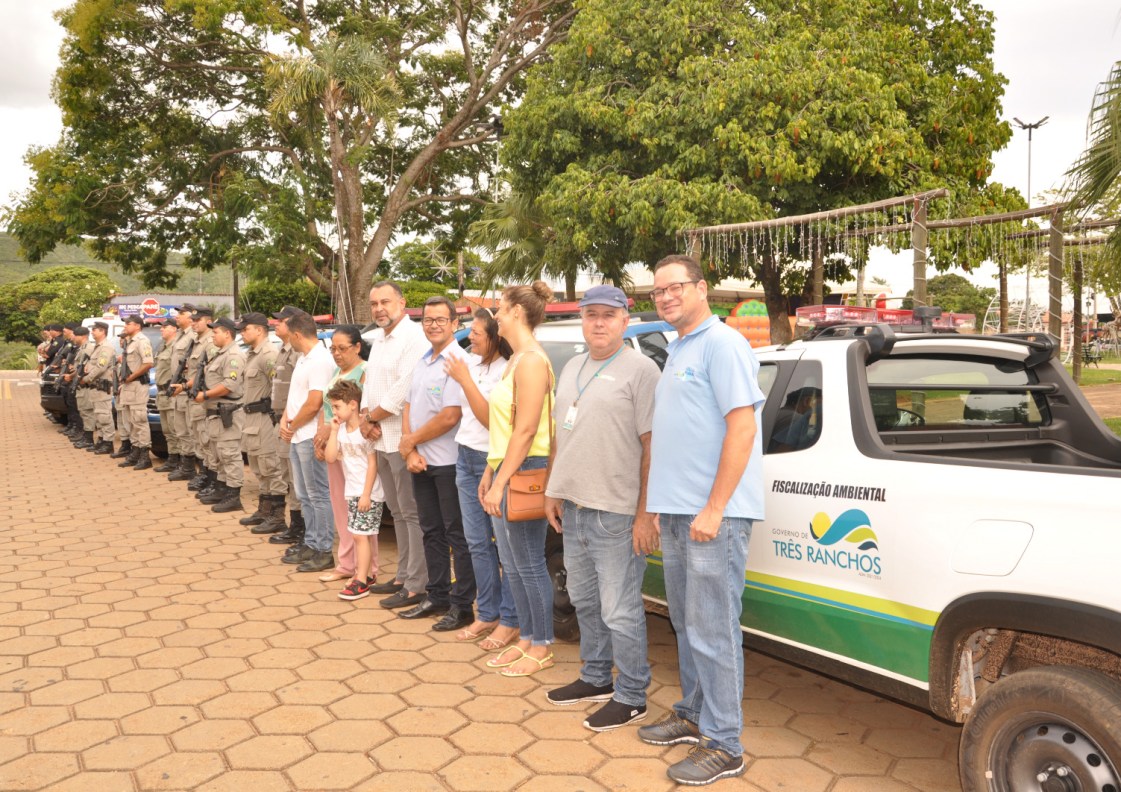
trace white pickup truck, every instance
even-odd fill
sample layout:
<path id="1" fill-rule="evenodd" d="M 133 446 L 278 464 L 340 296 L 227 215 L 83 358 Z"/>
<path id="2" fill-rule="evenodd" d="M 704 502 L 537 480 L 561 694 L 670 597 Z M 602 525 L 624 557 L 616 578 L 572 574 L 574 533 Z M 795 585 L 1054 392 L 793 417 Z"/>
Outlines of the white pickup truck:
<path id="1" fill-rule="evenodd" d="M 932 711 L 943 718 L 965 724 L 959 753 L 963 789 L 1008 792 L 1121 792 L 1121 524 L 1121 441 L 1100 421 L 1056 358 L 1054 340 L 1044 335 L 966 336 L 951 334 L 896 334 L 884 325 L 839 326 L 810 340 L 757 350 L 767 401 L 763 410 L 767 520 L 756 524 L 751 537 L 742 622 L 747 644 Z M 653 555 L 644 589 L 649 600 L 665 602 L 659 557 Z"/>

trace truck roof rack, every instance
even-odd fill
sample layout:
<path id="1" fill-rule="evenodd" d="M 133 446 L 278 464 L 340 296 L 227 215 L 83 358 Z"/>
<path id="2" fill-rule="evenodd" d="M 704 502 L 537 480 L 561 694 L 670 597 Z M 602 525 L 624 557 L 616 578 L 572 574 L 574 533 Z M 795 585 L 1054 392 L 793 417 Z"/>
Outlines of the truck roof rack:
<path id="1" fill-rule="evenodd" d="M 1027 332 L 986 335 L 962 334 L 951 332 L 908 333 L 904 336 L 898 336 L 890 325 L 879 323 L 840 323 L 821 328 L 820 332 L 806 337 L 805 341 L 831 340 L 859 338 L 869 346 L 869 361 L 889 354 L 897 341 L 928 339 L 944 340 L 948 335 L 963 342 L 1000 341 L 1020 345 L 1029 349 L 1024 365 L 1028 368 L 1034 368 L 1056 356 L 1059 350 L 1058 340 L 1046 332 Z"/>

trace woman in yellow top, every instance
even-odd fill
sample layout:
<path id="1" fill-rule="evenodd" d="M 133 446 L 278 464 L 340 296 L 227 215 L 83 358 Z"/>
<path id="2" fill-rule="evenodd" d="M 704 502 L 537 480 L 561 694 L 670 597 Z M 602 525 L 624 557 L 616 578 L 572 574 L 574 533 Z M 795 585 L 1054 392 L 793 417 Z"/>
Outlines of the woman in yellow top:
<path id="1" fill-rule="evenodd" d="M 489 668 L 502 668 L 505 676 L 527 676 L 553 665 L 553 607 L 552 584 L 546 568 L 545 543 L 548 526 L 547 520 L 509 522 L 504 518 L 507 485 L 515 471 L 547 467 L 550 451 L 551 415 L 545 404 L 553 385 L 553 373 L 548 359 L 532 332 L 544 320 L 545 308 L 553 293 L 546 283 L 539 281 L 530 286 L 510 286 L 504 291 L 496 317 L 500 336 L 508 342 L 513 353 L 503 375 L 490 394 L 488 466 L 479 485 L 479 498 L 484 510 L 491 515 L 500 558 L 511 589 L 520 627 L 520 641 L 486 662 Z"/>

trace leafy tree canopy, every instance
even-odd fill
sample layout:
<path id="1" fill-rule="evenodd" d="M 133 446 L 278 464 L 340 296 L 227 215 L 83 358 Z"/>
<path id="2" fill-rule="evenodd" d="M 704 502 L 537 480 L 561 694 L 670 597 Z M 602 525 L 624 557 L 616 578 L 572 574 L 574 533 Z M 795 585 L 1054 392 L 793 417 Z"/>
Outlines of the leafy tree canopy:
<path id="1" fill-rule="evenodd" d="M 116 291 L 116 286 L 106 274 L 90 268 L 77 266 L 57 266 L 36 274 L 20 282 L 0 287 L 0 334 L 5 340 L 38 342 L 40 329 L 46 324 L 74 322 L 100 314 L 102 307 Z"/>
<path id="2" fill-rule="evenodd" d="M 326 313 L 329 309 L 330 303 L 329 297 L 307 279 L 290 282 L 283 282 L 260 280 L 253 281 L 242 288 L 239 295 L 243 310 L 263 313 L 270 316 L 287 305 L 295 306 L 314 315 Z"/>
<path id="3" fill-rule="evenodd" d="M 938 187 L 950 187 L 954 199 L 932 204 L 931 215 L 953 210 L 957 216 L 1002 210 L 1020 199 L 999 189 L 986 190 L 992 152 L 1007 143 L 1011 129 L 998 118 L 1005 79 L 994 71 L 992 15 L 970 0 L 832 0 L 793 4 L 776 0 L 679 0 L 659 5 L 627 0 L 584 0 L 566 41 L 554 48 L 551 59 L 531 69 L 524 101 L 504 118 L 508 135 L 502 149 L 515 191 L 531 196 L 559 238 L 587 265 L 614 274 L 630 261 L 651 262 L 681 245 L 676 235 L 684 228 L 802 214 Z M 733 274 L 755 278 L 766 288 L 773 322 L 785 268 L 808 257 L 805 250 L 772 251 L 758 260 L 728 260 L 725 271 L 711 270 L 714 279 Z"/>

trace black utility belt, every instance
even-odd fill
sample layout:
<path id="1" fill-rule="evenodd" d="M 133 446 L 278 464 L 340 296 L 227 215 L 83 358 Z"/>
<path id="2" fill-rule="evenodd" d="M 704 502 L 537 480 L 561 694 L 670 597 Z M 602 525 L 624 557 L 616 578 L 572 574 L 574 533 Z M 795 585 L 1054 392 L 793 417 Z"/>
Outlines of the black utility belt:
<path id="1" fill-rule="evenodd" d="M 238 402 L 210 402 L 216 406 L 206 408 L 207 415 L 216 416 L 225 413 L 233 413 L 244 406 Z"/>
<path id="2" fill-rule="evenodd" d="M 266 398 L 244 405 L 244 410 L 247 414 L 266 413 L 271 412 L 271 398 Z"/>

